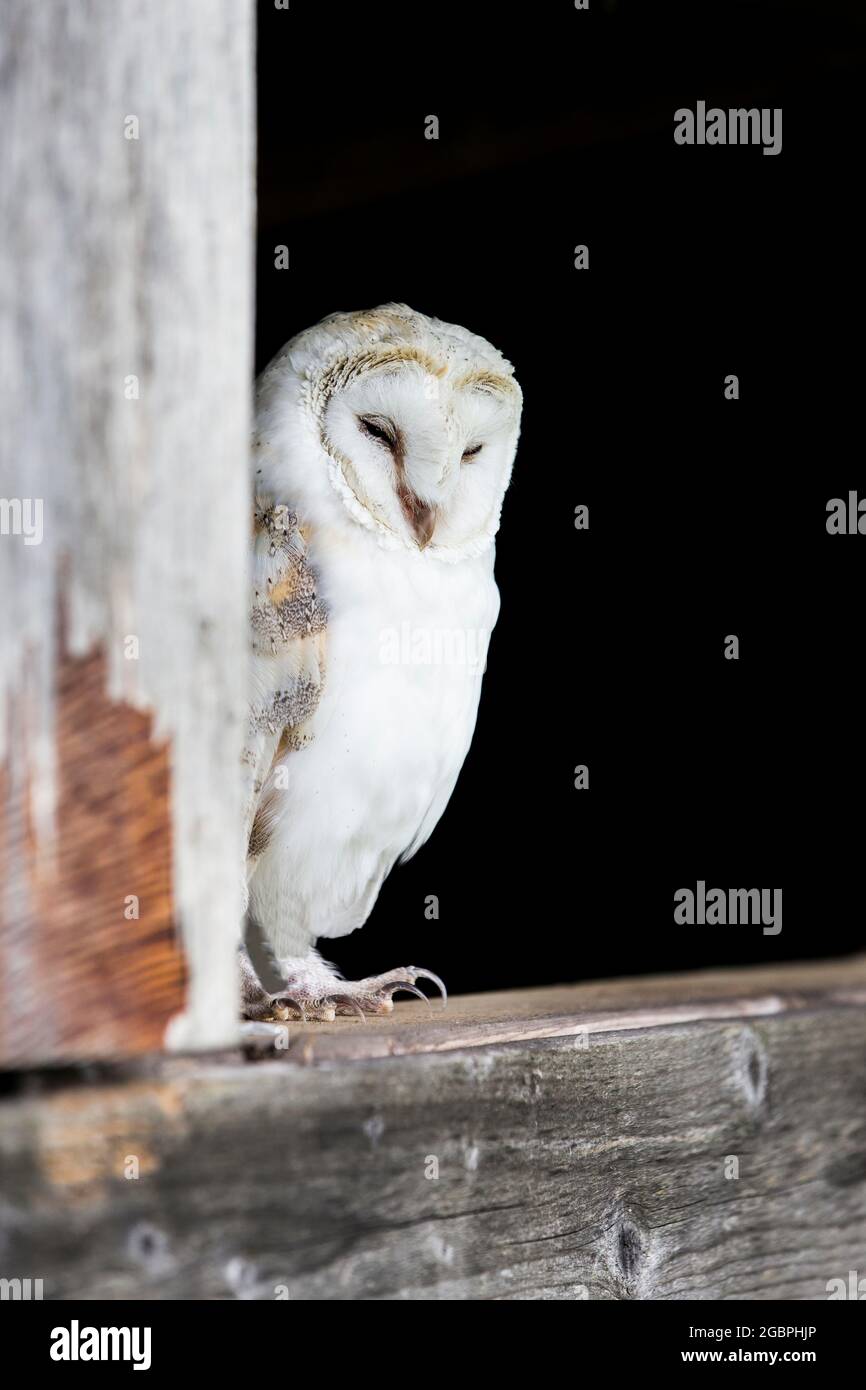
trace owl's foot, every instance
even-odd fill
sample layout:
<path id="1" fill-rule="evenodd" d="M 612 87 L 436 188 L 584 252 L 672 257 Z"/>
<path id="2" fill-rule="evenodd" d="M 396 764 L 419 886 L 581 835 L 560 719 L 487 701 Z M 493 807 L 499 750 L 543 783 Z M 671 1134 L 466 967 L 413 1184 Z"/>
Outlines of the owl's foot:
<path id="1" fill-rule="evenodd" d="M 306 1021 L 333 1021 L 337 1015 L 382 1015 L 393 1011 L 393 995 L 402 991 L 425 1000 L 429 998 L 415 985 L 420 978 L 430 980 L 439 990 L 445 1007 L 447 1000 L 447 991 L 441 979 L 430 971 L 414 966 L 400 968 L 358 981 L 343 981 L 319 959 L 280 962 L 285 981 L 283 989 L 276 995 L 265 995 L 248 965 L 244 971 L 243 1012 L 246 1018 L 263 1022 Z"/>
<path id="2" fill-rule="evenodd" d="M 355 982 L 338 981 L 339 993 L 334 996 L 337 1014 L 387 1014 L 393 1010 L 393 995 L 399 992 L 409 993 L 429 1003 L 428 996 L 415 985 L 420 978 L 431 981 L 439 991 L 444 1009 L 447 1005 L 447 991 L 443 981 L 434 973 L 422 968 L 410 966 L 396 969 L 384 974 Z"/>
<path id="3" fill-rule="evenodd" d="M 441 979 L 433 973 L 418 967 L 405 967 L 359 981 L 347 981 L 333 978 L 328 991 L 323 996 L 320 986 L 311 990 L 305 988 L 302 980 L 288 979 L 283 992 L 272 998 L 273 1019 L 280 1022 L 289 1019 L 331 1021 L 338 1015 L 381 1015 L 393 1011 L 393 996 L 399 992 L 409 993 L 427 1001 L 427 996 L 415 986 L 418 979 L 429 979 L 439 989 L 444 1007 L 447 1002 L 447 991 Z"/>

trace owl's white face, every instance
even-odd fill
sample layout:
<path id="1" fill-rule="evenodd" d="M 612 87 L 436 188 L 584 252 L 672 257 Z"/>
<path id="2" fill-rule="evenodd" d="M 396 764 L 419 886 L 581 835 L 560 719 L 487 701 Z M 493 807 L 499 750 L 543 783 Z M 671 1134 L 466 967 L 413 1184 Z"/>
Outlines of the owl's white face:
<path id="1" fill-rule="evenodd" d="M 366 511 L 409 546 L 423 551 L 430 545 L 457 549 L 495 525 L 512 466 L 515 438 L 515 400 L 510 384 L 498 390 L 472 381 L 470 373 L 455 377 L 446 369 L 436 376 L 424 364 L 411 360 L 388 363 L 357 375 L 331 397 L 322 420 L 322 437 L 327 452 L 339 462 L 345 482 Z"/>
<path id="2" fill-rule="evenodd" d="M 488 343 L 459 327 L 428 318 L 398 304 L 363 313 L 333 315 L 289 344 L 264 373 L 259 389 L 260 417 L 268 425 L 287 385 L 306 422 L 304 433 L 321 452 L 322 472 L 354 522 L 376 533 L 378 542 L 453 562 L 486 549 L 496 532 L 518 440 L 522 396 L 509 363 Z M 313 485 L 314 460 L 306 458 L 304 491 Z"/>

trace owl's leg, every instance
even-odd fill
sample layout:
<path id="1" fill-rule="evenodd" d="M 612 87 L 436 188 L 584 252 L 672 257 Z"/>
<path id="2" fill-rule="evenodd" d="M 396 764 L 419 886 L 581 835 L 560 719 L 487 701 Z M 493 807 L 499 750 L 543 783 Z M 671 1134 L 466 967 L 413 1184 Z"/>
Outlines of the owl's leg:
<path id="1" fill-rule="evenodd" d="M 440 991 L 444 1005 L 448 998 L 445 986 L 438 976 L 424 969 L 412 966 L 400 968 L 359 981 L 347 981 L 340 978 L 334 967 L 323 961 L 315 950 L 305 957 L 281 959 L 278 964 L 286 984 L 280 994 L 270 995 L 263 990 L 245 953 L 241 952 L 242 994 L 242 1012 L 247 1019 L 259 1021 L 284 1021 L 288 1019 L 331 1021 L 338 1015 L 386 1014 L 393 1010 L 393 995 L 401 991 L 427 999 L 415 983 L 420 979 L 429 979 Z"/>

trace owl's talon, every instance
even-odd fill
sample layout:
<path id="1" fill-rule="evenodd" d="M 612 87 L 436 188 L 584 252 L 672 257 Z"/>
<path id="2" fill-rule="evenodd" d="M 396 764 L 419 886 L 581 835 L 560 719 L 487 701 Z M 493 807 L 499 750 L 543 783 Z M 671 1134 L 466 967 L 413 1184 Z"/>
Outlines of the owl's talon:
<path id="1" fill-rule="evenodd" d="M 334 994 L 332 1002 L 336 1005 L 345 1005 L 346 1009 L 350 1009 L 361 1018 L 362 1023 L 366 1023 L 366 1016 L 364 1011 L 359 1002 L 350 995 L 346 994 Z M 342 1014 L 346 1011 L 343 1009 L 337 1009 Z"/>
<path id="2" fill-rule="evenodd" d="M 392 996 L 398 992 L 402 992 L 411 994 L 422 1000 L 429 1007 L 430 1001 L 428 997 L 420 990 L 413 985 L 405 983 L 400 983 L 392 988 Z"/>
<path id="3" fill-rule="evenodd" d="M 417 979 L 430 979 L 440 991 L 445 1006 L 447 994 L 442 980 L 432 972 L 417 967 L 404 967 L 357 981 L 342 981 L 331 967 L 317 957 L 277 961 L 276 965 L 285 982 L 283 990 L 274 996 L 265 994 L 246 955 L 242 953 L 243 1012 L 248 1019 L 283 1022 L 293 1019 L 306 1023 L 315 1021 L 332 1022 L 338 1016 L 359 1015 L 363 1022 L 367 1014 L 382 1015 L 392 1013 L 394 1006 L 392 996 L 402 991 L 422 1000 L 429 1006 L 431 1000 L 416 984 Z"/>
<path id="4" fill-rule="evenodd" d="M 447 1007 L 448 996 L 446 987 L 443 981 L 435 974 L 422 968 L 413 967 L 408 967 L 416 977 L 429 979 L 439 989 L 442 1000 L 442 1005 L 443 1009 Z"/>
<path id="5" fill-rule="evenodd" d="M 403 989 L 415 994 L 429 1002 L 429 997 L 415 988 L 416 980 L 421 979 L 429 979 L 436 985 L 440 992 L 443 1002 L 443 1008 L 447 1006 L 447 991 L 443 981 L 434 973 L 418 967 L 411 966 L 397 969 L 380 976 L 370 978 L 360 982 L 357 987 L 361 991 L 366 985 L 371 993 L 380 993 L 390 1000 L 391 995 Z"/>
<path id="6" fill-rule="evenodd" d="M 335 1001 L 330 997 L 323 997 L 320 993 L 313 997 L 305 997 L 298 992 L 291 996 L 279 996 L 279 1004 L 286 1009 L 286 1017 L 289 1017 L 286 1005 L 295 1010 L 301 1022 L 318 1021 L 330 1022 L 334 1020 L 336 1014 Z"/>

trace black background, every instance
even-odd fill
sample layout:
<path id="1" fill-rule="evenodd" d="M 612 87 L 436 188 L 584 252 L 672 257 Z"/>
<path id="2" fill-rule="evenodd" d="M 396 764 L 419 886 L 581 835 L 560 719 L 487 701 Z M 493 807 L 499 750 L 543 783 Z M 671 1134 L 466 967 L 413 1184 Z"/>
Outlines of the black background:
<path id="1" fill-rule="evenodd" d="M 826 501 L 866 487 L 860 434 L 864 9 L 851 3 L 685 5 L 540 3 L 507 12 L 501 5 L 341 6 L 293 2 L 285 12 L 262 0 L 259 33 L 259 201 L 257 370 L 292 336 L 327 313 L 397 300 L 486 336 L 512 360 L 526 396 L 522 436 L 498 542 L 497 575 L 502 597 L 473 745 L 449 807 L 427 846 L 389 878 L 365 930 L 324 946 L 351 978 L 412 961 L 430 966 L 458 991 L 851 952 L 862 944 L 864 538 L 826 534 Z M 678 147 L 673 140 L 673 111 L 707 105 L 783 107 L 783 150 L 775 158 L 754 147 Z M 702 878 L 709 886 L 783 888 L 784 930 L 773 938 L 750 926 L 675 926 L 672 894 Z M 589 245 L 590 271 L 572 268 L 576 244 Z M 274 246 L 289 245 L 291 270 L 274 269 Z M 590 531 L 574 531 L 574 508 L 589 505 Z M 724 637 L 739 635 L 740 661 L 724 660 Z M 740 400 L 723 399 L 726 374 L 739 375 Z M 590 790 L 574 790 L 574 767 L 589 765 Z M 426 115 L 439 116 L 440 140 L 424 139 Z M 426 895 L 439 896 L 439 921 L 424 918 Z"/>

